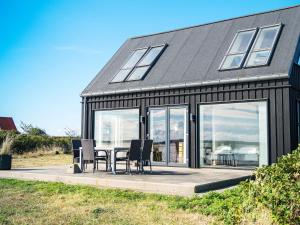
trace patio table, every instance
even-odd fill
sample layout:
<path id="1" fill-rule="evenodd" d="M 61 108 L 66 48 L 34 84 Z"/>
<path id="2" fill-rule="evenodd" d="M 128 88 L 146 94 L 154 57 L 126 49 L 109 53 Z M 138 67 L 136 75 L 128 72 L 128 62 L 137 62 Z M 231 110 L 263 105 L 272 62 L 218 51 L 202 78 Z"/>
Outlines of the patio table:
<path id="1" fill-rule="evenodd" d="M 117 152 L 128 152 L 129 150 L 129 148 L 121 147 L 116 147 L 112 149 L 107 149 L 99 148 L 95 147 L 95 153 L 98 154 L 98 152 L 102 151 L 106 151 L 108 156 L 108 171 L 110 171 L 114 174 L 116 174 L 116 164 L 115 157 Z M 79 158 L 79 162 L 80 168 L 82 171 L 82 147 L 80 147 L 79 150 L 80 151 Z"/>

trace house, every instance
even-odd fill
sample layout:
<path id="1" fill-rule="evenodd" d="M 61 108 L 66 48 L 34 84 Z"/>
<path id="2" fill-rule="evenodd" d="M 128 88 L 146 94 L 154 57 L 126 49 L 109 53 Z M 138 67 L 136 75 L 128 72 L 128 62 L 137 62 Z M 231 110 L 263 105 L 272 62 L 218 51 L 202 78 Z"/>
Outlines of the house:
<path id="1" fill-rule="evenodd" d="M 7 131 L 14 130 L 16 131 L 17 129 L 13 120 L 13 118 L 9 117 L 0 117 L 0 130 L 5 130 Z"/>
<path id="2" fill-rule="evenodd" d="M 116 146 L 128 146 L 131 139 L 139 138 L 144 139 L 149 138 L 154 140 L 152 156 L 153 163 L 159 165 L 195 167 L 228 167 L 251 168 L 276 162 L 278 157 L 289 152 L 297 147 L 300 134 L 300 70 L 299 63 L 300 5 L 287 8 L 230 19 L 169 31 L 131 38 L 124 43 L 81 94 L 82 100 L 82 138 L 95 138 L 98 147 L 109 148 Z"/>

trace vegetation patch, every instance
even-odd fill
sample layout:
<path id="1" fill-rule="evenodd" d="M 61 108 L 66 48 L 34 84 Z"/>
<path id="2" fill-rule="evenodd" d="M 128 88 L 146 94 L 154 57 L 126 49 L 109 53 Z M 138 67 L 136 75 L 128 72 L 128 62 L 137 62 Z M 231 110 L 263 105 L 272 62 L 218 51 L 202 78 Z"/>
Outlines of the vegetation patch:
<path id="1" fill-rule="evenodd" d="M 13 140 L 12 147 L 12 152 L 15 154 L 22 154 L 28 152 L 36 151 L 42 148 L 46 149 L 49 148 L 58 147 L 62 149 L 63 149 L 64 153 L 69 153 L 71 150 L 71 137 L 55 137 L 46 135 L 34 134 L 36 133 L 30 134 L 20 134 L 19 132 L 15 131 L 8 131 L 0 130 L 0 146 L 4 141 L 7 137 L 8 137 Z"/>
<path id="2" fill-rule="evenodd" d="M 235 188 L 227 190 L 221 193 L 213 192 L 198 198 L 186 199 L 180 199 L 179 201 L 171 203 L 171 207 L 184 209 L 193 212 L 198 212 L 207 215 L 213 215 L 217 217 L 226 224 L 239 224 L 249 220 L 254 223 L 262 217 L 266 217 L 269 213 L 268 219 L 279 224 L 300 224 L 300 150 L 299 148 L 292 153 L 279 158 L 277 163 L 257 169 L 255 173 L 256 180 L 243 182 Z"/>

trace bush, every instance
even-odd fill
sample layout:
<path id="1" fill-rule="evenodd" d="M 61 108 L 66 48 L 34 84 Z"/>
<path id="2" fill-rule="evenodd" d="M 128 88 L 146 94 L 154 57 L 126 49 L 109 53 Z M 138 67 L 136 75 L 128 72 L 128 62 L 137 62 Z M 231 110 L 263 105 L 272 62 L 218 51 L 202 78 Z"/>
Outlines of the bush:
<path id="1" fill-rule="evenodd" d="M 39 148 L 55 146 L 53 147 L 60 147 L 64 149 L 64 153 L 69 153 L 71 150 L 71 138 L 69 137 L 55 137 L 47 136 L 43 135 L 43 136 L 39 135 L 19 134 L 18 132 L 10 131 L 6 131 L 0 130 L 0 143 L 2 143 L 6 137 L 6 136 L 11 137 L 14 139 L 12 148 L 12 152 L 14 153 L 21 154 L 25 152 L 28 152 L 33 151 Z"/>
<path id="2" fill-rule="evenodd" d="M 211 192 L 201 197 L 195 197 L 190 199 L 184 198 L 171 203 L 170 207 L 175 208 L 179 208 L 190 211 L 215 216 L 221 220 L 226 224 L 245 224 L 244 221 L 249 219 L 253 222 L 262 216 L 263 211 L 270 212 L 273 220 L 279 224 L 288 224 L 293 225 L 300 224 L 300 148 L 287 155 L 280 157 L 277 163 L 259 168 L 255 172 L 255 180 L 243 182 L 235 188 L 226 190 L 223 193 Z"/>
<path id="3" fill-rule="evenodd" d="M 300 224 L 300 147 L 291 154 L 280 157 L 277 163 L 257 169 L 255 173 L 256 180 L 243 184 L 245 194 L 248 194 L 248 205 L 256 206 L 260 204 L 271 210 L 274 220 L 280 224 Z"/>

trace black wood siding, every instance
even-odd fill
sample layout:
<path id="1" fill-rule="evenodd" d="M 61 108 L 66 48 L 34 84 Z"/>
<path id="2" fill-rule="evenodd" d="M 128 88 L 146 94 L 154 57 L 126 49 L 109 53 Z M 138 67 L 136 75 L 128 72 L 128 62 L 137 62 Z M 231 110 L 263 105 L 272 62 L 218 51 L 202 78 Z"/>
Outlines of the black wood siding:
<path id="1" fill-rule="evenodd" d="M 82 104 L 83 110 L 83 117 L 82 121 L 83 137 L 88 138 L 93 138 L 93 110 L 129 108 L 139 107 L 141 115 L 147 118 L 147 108 L 153 106 L 178 105 L 184 104 L 188 105 L 189 112 L 196 116 L 198 104 L 214 102 L 216 103 L 255 100 L 267 100 L 269 108 L 268 112 L 269 128 L 269 162 L 276 162 L 277 157 L 289 152 L 291 147 L 295 147 L 295 128 L 290 125 L 294 123 L 294 116 L 290 111 L 290 93 L 291 87 L 288 79 L 279 79 L 274 80 L 212 85 L 197 87 L 171 89 L 131 93 L 117 94 L 106 96 L 94 96 L 83 98 Z M 189 158 L 190 167 L 199 167 L 199 154 L 197 146 L 197 137 L 196 133 L 198 121 L 189 121 Z M 147 121 L 140 126 L 140 137 L 145 139 L 147 130 Z M 86 107 L 84 103 L 86 100 Z"/>
<path id="2" fill-rule="evenodd" d="M 298 123 L 297 115 L 298 111 L 297 113 L 297 102 L 300 101 L 300 66 L 294 64 L 291 71 L 291 78 L 290 78 L 292 86 L 290 94 L 290 107 L 291 127 L 291 149 L 296 149 L 298 145 L 298 136 L 297 121 Z"/>

